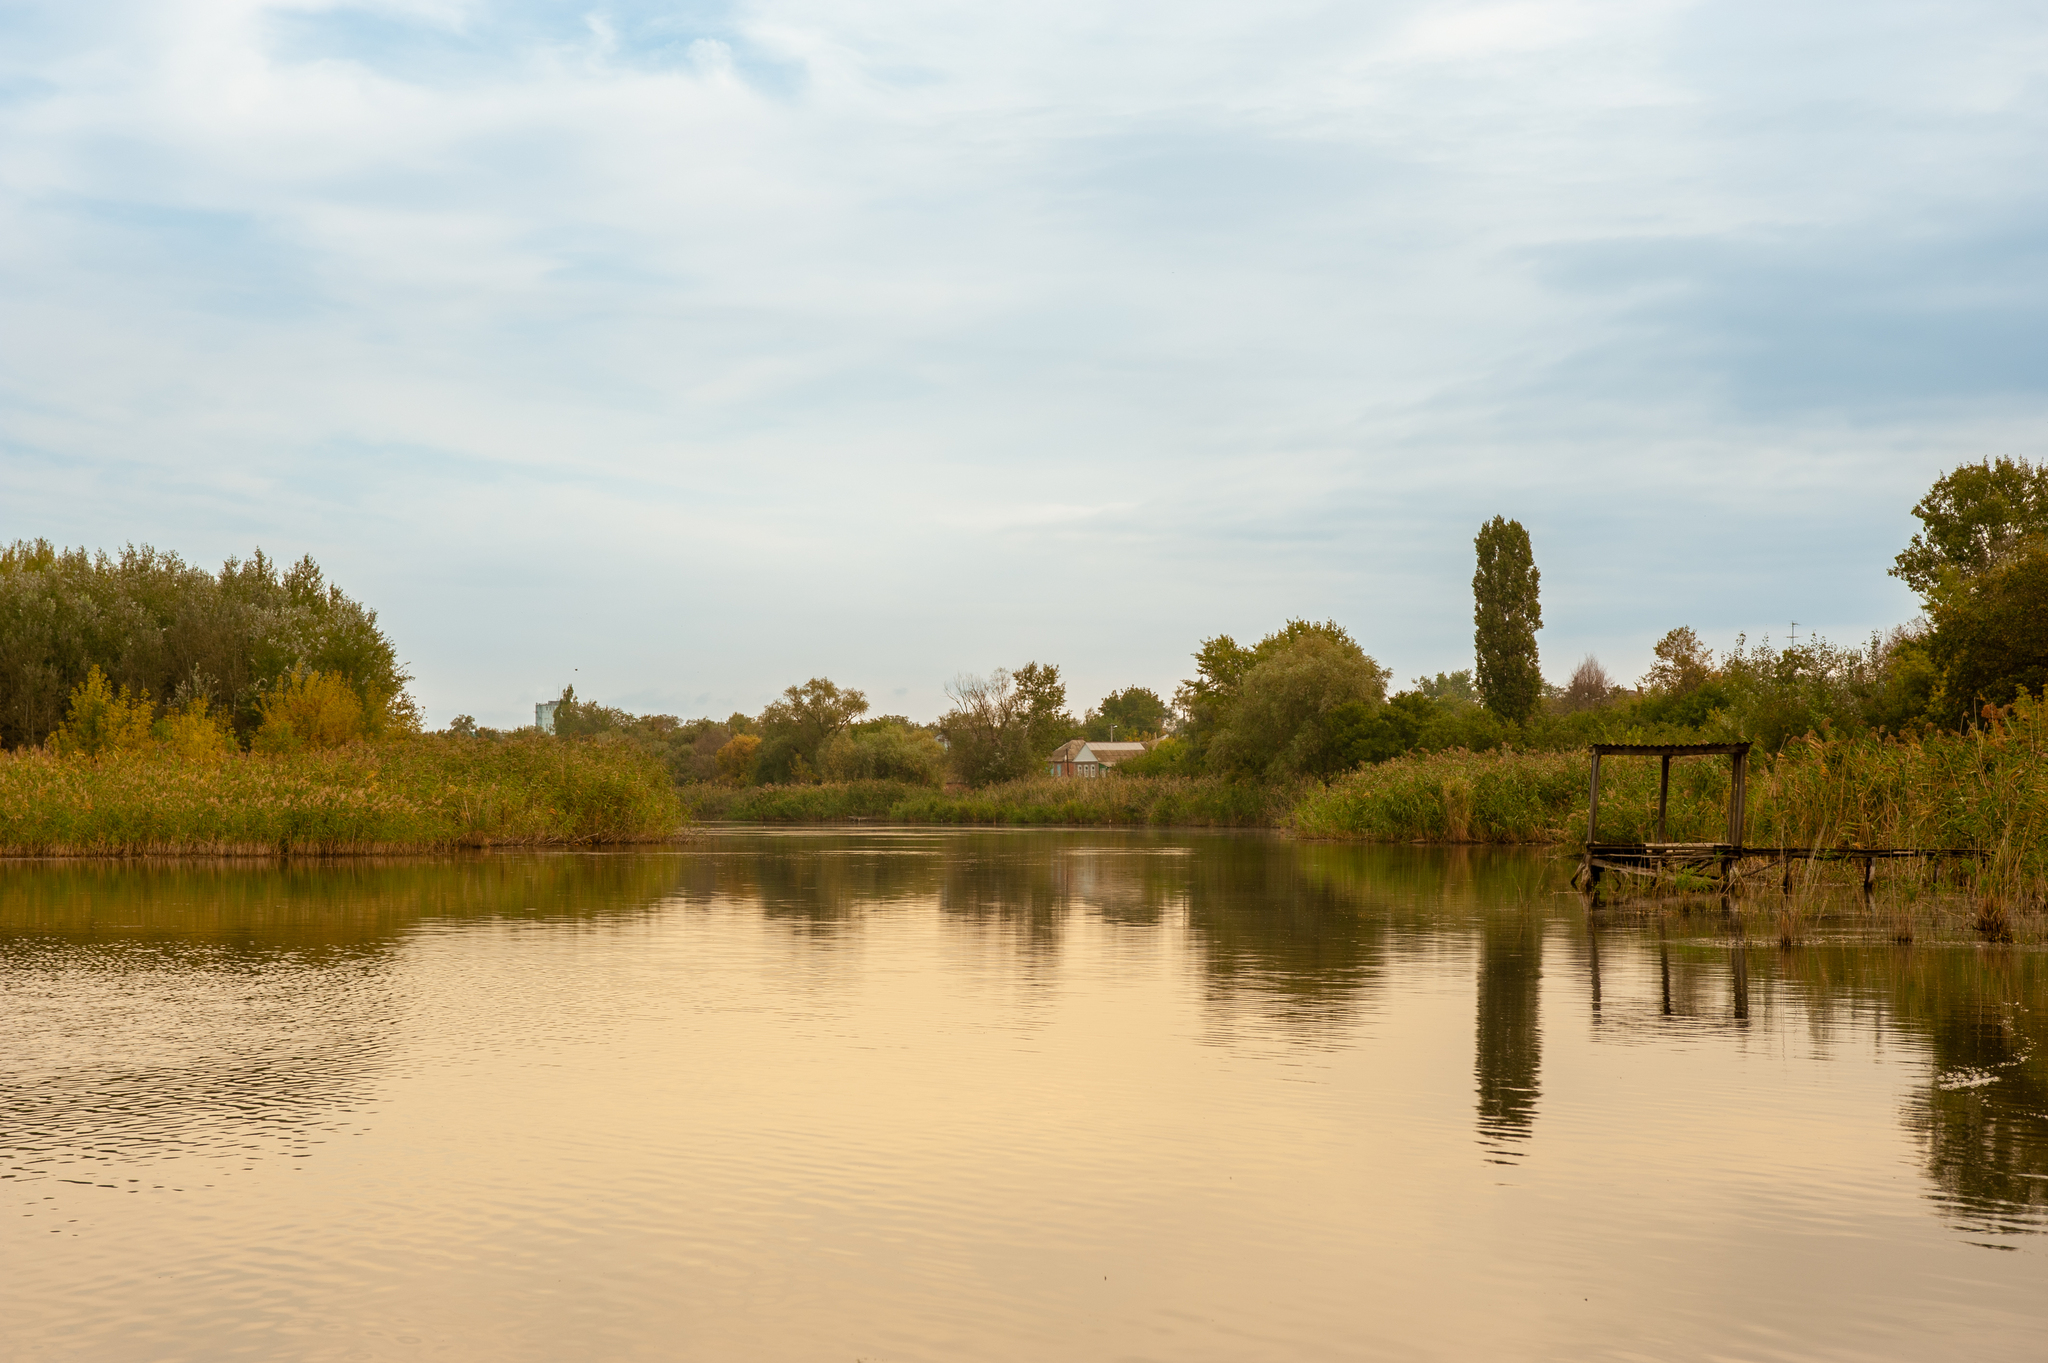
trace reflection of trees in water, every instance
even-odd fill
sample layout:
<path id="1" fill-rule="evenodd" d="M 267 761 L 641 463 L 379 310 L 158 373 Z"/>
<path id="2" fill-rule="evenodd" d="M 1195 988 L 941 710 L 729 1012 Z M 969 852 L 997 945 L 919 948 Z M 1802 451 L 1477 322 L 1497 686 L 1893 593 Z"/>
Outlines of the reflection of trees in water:
<path id="1" fill-rule="evenodd" d="M 368 860 L 250 864 L 216 862 L 17 864 L 0 867 L 0 985 L 10 1005 L 0 1014 L 0 1129 L 19 1169 L 48 1172 L 47 1159 L 95 1161 L 144 1155 L 293 1148 L 369 1097 L 401 1005 L 391 974 L 398 942 L 422 921 L 472 918 L 594 917 L 643 910 L 673 888 L 675 859 L 598 856 L 478 856 L 430 861 Z"/>
<path id="2" fill-rule="evenodd" d="M 1296 1024 L 1333 1022 L 1349 1015 L 1362 993 L 1379 974 L 1384 958 L 1385 923 L 1367 912 L 1353 860 L 1326 856 L 1327 849 L 1307 847 L 1278 839 L 1206 838 L 1194 840 L 1187 867 L 1187 924 L 1201 953 L 1208 985 L 1219 997 L 1251 992 L 1281 1003 Z"/>
<path id="3" fill-rule="evenodd" d="M 937 904 L 948 919 L 986 929 L 997 929 L 1030 959 L 1048 961 L 1056 954 L 1071 896 L 1066 851 L 1074 840 L 1068 835 L 1038 833 L 1006 836 L 965 837 L 949 848 L 941 863 Z"/>
<path id="4" fill-rule="evenodd" d="M 1992 1005 L 1954 1012 L 1936 1021 L 1936 1076 L 1908 1105 L 1907 1122 L 1920 1138 L 1928 1171 L 1944 1200 L 1963 1222 L 1990 1230 L 2036 1228 L 2048 1214 L 2048 1083 L 2044 1085 L 2036 1039 L 2025 1037 L 2011 1008 Z"/>
<path id="5" fill-rule="evenodd" d="M 284 862 L 96 862 L 0 864 L 0 959 L 23 942 L 151 941 L 203 948 L 194 962 L 338 949 L 386 950 L 421 920 L 533 915 L 595 917 L 644 910 L 674 890 L 681 867 L 676 857 L 491 854 L 441 859 L 364 858 Z"/>
<path id="6" fill-rule="evenodd" d="M 1985 1232 L 2041 1231 L 2048 1223 L 2048 1033 L 2048 964 L 2039 953 L 1969 947 L 1830 944 L 1804 948 L 1787 957 L 1761 952 L 1749 963 L 1753 974 L 1774 957 L 1786 983 L 1808 1006 L 1817 1036 L 1825 1036 L 1839 1014 L 1881 1008 L 1893 1027 L 1925 1045 L 1932 1073 L 1907 1101 L 1903 1120 L 1919 1144 L 1925 1168 L 1945 1217 L 1964 1229 Z"/>
<path id="7" fill-rule="evenodd" d="M 2048 1222 L 2048 1060 L 2043 1012 L 2048 1006 L 2048 975 L 2039 954 L 1951 949 L 1896 952 L 1882 975 L 1897 1020 L 1926 1038 L 1934 1063 L 1930 1080 L 1909 1099 L 1904 1118 L 1919 1140 L 1928 1173 L 1948 1214 L 1966 1227 L 1988 1231 L 2039 1230 Z"/>
<path id="8" fill-rule="evenodd" d="M 1533 910 L 1508 906 L 1490 912 L 1482 919 L 1478 960 L 1476 1058 L 1478 1126 L 1482 1142 L 1500 1159 L 1519 1153 L 1510 1142 L 1525 1141 L 1532 1133 L 1539 1099 L 1542 918 Z"/>
<path id="9" fill-rule="evenodd" d="M 1712 1016 L 1732 1017 L 1739 1027 L 1753 1014 L 1796 1001 L 1816 1047 L 1825 1050 L 1846 1019 L 1878 1013 L 1898 1032 L 1925 1047 L 1931 1075 L 1909 1098 L 1902 1117 L 1920 1146 L 1923 1164 L 1945 1217 L 1962 1228 L 1983 1232 L 2038 1231 L 2048 1226 L 2048 994 L 2048 963 L 2037 953 L 1938 945 L 1901 948 L 1872 942 L 1822 942 L 1791 952 L 1746 949 L 1739 941 L 1733 947 L 1673 944 L 1670 951 L 1672 1013 L 1683 1018 L 1707 989 L 1691 985 L 1714 975 Z M 1605 1026 L 1616 1025 L 1611 1006 Z"/>
<path id="10" fill-rule="evenodd" d="M 1117 846 L 1068 848 L 1061 864 L 1070 901 L 1106 921 L 1136 926 L 1158 925 L 1187 903 L 1190 857 L 1184 847 L 1142 836 Z"/>
<path id="11" fill-rule="evenodd" d="M 757 906 L 769 919 L 829 937 L 868 905 L 932 898 L 937 893 L 942 836 L 877 834 L 790 835 L 786 834 L 709 835 L 690 844 L 677 882 L 684 899 L 699 903 L 728 901 Z"/>

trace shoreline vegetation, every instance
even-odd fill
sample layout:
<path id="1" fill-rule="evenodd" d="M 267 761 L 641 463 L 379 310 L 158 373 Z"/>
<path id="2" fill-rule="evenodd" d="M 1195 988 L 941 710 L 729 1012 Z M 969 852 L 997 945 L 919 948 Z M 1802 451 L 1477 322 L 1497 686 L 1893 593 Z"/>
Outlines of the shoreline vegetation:
<path id="1" fill-rule="evenodd" d="M 951 708 L 933 722 L 870 713 L 866 693 L 819 676 L 789 687 L 755 713 L 691 720 L 614 708 L 564 691 L 526 728 L 495 730 L 464 714 L 429 735 L 396 650 L 371 611 L 328 582 L 311 558 L 286 568 L 259 553 L 210 573 L 147 547 L 95 555 L 22 539 L 0 553 L 0 854 L 359 853 L 655 841 L 675 836 L 690 819 L 777 823 L 883 820 L 912 825 L 1281 829 L 1314 840 L 1569 845 L 1585 838 L 1588 743 L 1752 743 L 1745 841 L 1749 846 L 1974 848 L 1989 859 L 1962 878 L 2032 914 L 2048 905 L 2048 466 L 2002 458 L 1962 466 L 1938 480 L 1913 511 L 1923 526 L 1891 570 L 1922 596 L 1923 617 L 1851 649 L 1812 635 L 1780 647 L 1741 638 L 1717 655 L 1689 626 L 1667 630 L 1636 685 L 1618 684 L 1590 655 L 1558 686 L 1540 669 L 1541 577 L 1525 527 L 1498 515 L 1475 538 L 1473 666 L 1389 689 L 1392 674 L 1335 620 L 1289 619 L 1257 642 L 1203 638 L 1171 700 L 1141 685 L 1112 691 L 1076 718 L 1058 665 L 1036 660 L 950 683 Z M 1668 836 L 1679 842 L 1723 837 L 1728 764 L 1697 758 L 1674 764 Z M 1656 763 L 1619 760 L 1603 770 L 1603 836 L 1645 841 L 1652 826 Z"/>
<path id="2" fill-rule="evenodd" d="M 918 826 L 1272 829 L 1307 840 L 1566 847 L 1584 840 L 1588 764 L 1583 750 L 1465 749 L 1404 755 L 1322 781 L 1111 773 L 1095 779 L 1032 777 L 960 791 L 891 779 L 762 786 L 675 782 L 660 760 L 620 738 L 563 739 L 530 731 L 493 737 L 435 734 L 288 752 L 237 752 L 195 760 L 164 748 L 81 757 L 43 748 L 0 754 L 0 856 L 353 855 L 442 852 L 468 848 L 618 845 L 670 841 L 701 821 L 783 824 L 876 821 Z M 2048 706 L 2022 698 L 1974 730 L 1799 739 L 1751 763 L 1745 840 L 1751 845 L 1976 847 L 1989 854 L 1979 880 L 2022 910 L 2040 907 L 2048 884 Z M 1668 817 L 1673 840 L 1717 840 L 1725 817 L 1729 764 L 1707 757 L 1674 763 Z M 1603 834 L 1622 841 L 1646 837 L 1654 816 L 1657 763 L 1614 761 L 1603 770 Z"/>
<path id="3" fill-rule="evenodd" d="M 159 753 L 109 752 L 88 759 L 39 749 L 0 754 L 0 855 L 45 857 L 177 855 L 348 855 L 439 852 L 462 848 L 568 846 L 653 841 L 672 837 L 685 817 L 675 790 L 661 766 L 625 744 L 564 744 L 537 734 L 493 742 L 438 734 L 285 753 L 242 752 L 201 761 Z"/>

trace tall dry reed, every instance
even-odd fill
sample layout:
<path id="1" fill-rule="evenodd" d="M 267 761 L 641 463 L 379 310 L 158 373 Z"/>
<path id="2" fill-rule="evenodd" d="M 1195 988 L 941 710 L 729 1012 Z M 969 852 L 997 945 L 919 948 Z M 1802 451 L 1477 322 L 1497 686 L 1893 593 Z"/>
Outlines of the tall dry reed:
<path id="1" fill-rule="evenodd" d="M 0 754 L 0 851 L 10 855 L 327 854 L 438 850 L 461 846 L 572 844 L 645 840 L 671 835 L 685 817 L 661 764 L 620 743 L 567 743 L 531 734 L 501 742 L 439 735 L 286 755 L 244 753 L 209 761 L 182 761 L 137 753 L 63 758 L 41 750 Z"/>

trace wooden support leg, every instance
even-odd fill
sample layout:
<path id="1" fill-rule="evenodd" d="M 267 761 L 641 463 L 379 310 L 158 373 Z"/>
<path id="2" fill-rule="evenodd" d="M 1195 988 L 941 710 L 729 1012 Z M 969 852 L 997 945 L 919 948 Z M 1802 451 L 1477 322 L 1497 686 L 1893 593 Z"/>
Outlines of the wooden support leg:
<path id="1" fill-rule="evenodd" d="M 1783 860 L 1782 892 L 1787 895 L 1791 894 L 1792 884 L 1792 876 L 1793 858 L 1787 855 Z"/>
<path id="2" fill-rule="evenodd" d="M 1667 754 L 1662 757 L 1661 764 L 1657 816 L 1657 841 L 1661 843 L 1668 841 L 1666 816 L 1667 812 L 1669 777 L 1671 766 L 1671 757 Z"/>
<path id="3" fill-rule="evenodd" d="M 1865 856 L 1862 860 L 1862 886 L 1863 892 L 1867 897 L 1873 893 L 1874 881 L 1874 858 Z"/>

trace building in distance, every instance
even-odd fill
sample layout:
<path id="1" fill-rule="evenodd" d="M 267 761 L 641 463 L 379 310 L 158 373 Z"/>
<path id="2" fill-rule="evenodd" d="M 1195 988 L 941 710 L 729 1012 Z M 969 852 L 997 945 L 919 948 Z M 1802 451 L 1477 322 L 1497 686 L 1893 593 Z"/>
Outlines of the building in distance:
<path id="1" fill-rule="evenodd" d="M 1148 751 L 1150 744 L 1143 742 L 1105 742 L 1076 739 L 1065 743 L 1047 759 L 1049 776 L 1097 778 L 1105 770 Z"/>

